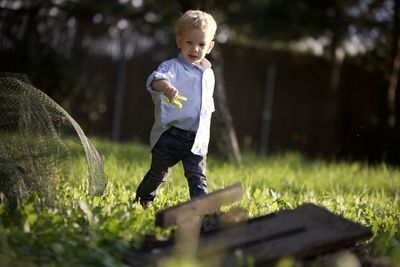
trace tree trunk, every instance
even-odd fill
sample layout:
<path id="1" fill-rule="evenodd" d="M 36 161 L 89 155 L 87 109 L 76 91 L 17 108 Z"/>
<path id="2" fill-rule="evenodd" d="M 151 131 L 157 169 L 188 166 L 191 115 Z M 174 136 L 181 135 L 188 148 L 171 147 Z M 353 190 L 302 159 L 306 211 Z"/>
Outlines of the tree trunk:
<path id="1" fill-rule="evenodd" d="M 342 123 L 341 123 L 343 116 L 347 116 L 347 114 L 343 114 L 343 110 L 341 107 L 341 103 L 339 87 L 341 78 L 341 74 L 343 63 L 345 56 L 345 52 L 342 46 L 345 28 L 342 23 L 343 17 L 343 10 L 342 1 L 335 1 L 335 19 L 338 23 L 333 26 L 332 30 L 332 37 L 330 47 L 330 74 L 328 88 L 328 98 L 324 108 L 325 116 L 325 120 L 327 124 L 327 127 L 332 127 L 331 136 L 325 136 L 331 140 L 331 146 L 335 148 L 333 152 L 336 155 L 340 155 L 342 149 L 343 139 L 343 134 Z"/>
<path id="2" fill-rule="evenodd" d="M 400 163 L 399 155 L 400 141 L 400 134 L 399 115 L 398 94 L 398 78 L 400 71 L 400 4 L 400 0 L 394 0 L 395 4 L 395 8 L 393 20 L 393 30 L 392 59 L 391 72 L 387 94 L 387 112 L 388 112 L 386 137 L 385 139 L 386 143 L 387 161 L 398 164 Z"/>
<path id="3" fill-rule="evenodd" d="M 215 47 L 213 53 L 213 58 L 216 81 L 215 94 L 214 92 L 215 106 L 216 110 L 213 119 L 212 135 L 216 141 L 218 153 L 226 159 L 237 163 L 241 163 L 241 155 L 237 139 L 236 133 L 234 128 L 231 114 L 228 105 L 225 88 L 225 84 L 223 72 L 223 58 L 220 51 L 218 47 Z"/>
<path id="4" fill-rule="evenodd" d="M 334 1 L 334 6 L 335 20 L 338 22 L 332 26 L 332 36 L 330 48 L 331 68 L 331 74 L 330 79 L 329 88 L 331 92 L 336 92 L 338 89 L 344 57 L 345 53 L 342 47 L 342 42 L 345 29 L 342 22 L 344 9 L 342 1 Z"/>
<path id="5" fill-rule="evenodd" d="M 331 55 L 332 61 L 332 65 L 330 81 L 329 87 L 331 92 L 336 92 L 338 89 L 341 75 L 341 71 L 344 59 L 344 53 L 345 53 L 341 47 L 336 43 L 334 43 L 332 49 Z"/>
<path id="6" fill-rule="evenodd" d="M 388 124 L 389 128 L 394 128 L 396 125 L 396 93 L 398 85 L 398 78 L 400 70 L 400 25 L 399 27 L 400 19 L 400 0 L 395 0 L 395 9 L 393 23 L 394 23 L 393 38 L 393 54 L 392 69 L 389 84 L 387 97 L 388 111 Z"/>
<path id="7" fill-rule="evenodd" d="M 397 47 L 396 56 L 394 57 L 391 74 L 389 83 L 387 99 L 388 105 L 388 126 L 393 129 L 396 125 L 397 118 L 396 117 L 396 95 L 398 84 L 398 78 L 400 71 L 400 38 L 397 38 Z"/>

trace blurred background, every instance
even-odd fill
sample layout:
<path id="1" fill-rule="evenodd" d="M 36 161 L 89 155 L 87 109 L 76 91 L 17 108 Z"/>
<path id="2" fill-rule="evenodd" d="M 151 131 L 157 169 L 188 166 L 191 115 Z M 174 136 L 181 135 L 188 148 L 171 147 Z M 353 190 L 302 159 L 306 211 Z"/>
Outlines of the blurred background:
<path id="1" fill-rule="evenodd" d="M 145 86 L 146 77 L 163 61 L 178 54 L 175 43 L 174 22 L 187 9 L 199 8 L 213 14 L 219 25 L 216 37 L 216 47 L 210 56 L 217 79 L 215 95 L 217 109 L 213 118 L 211 152 L 240 162 L 240 151 L 252 150 L 263 155 L 288 151 L 297 151 L 309 157 L 377 162 L 400 163 L 399 75 L 400 63 L 400 0 L 247 0 L 207 0 L 203 1 L 173 0 L 158 1 L 154 0 L 0 0 L 0 72 L 17 72 L 27 74 L 35 86 L 47 94 L 71 114 L 88 135 L 109 138 L 116 142 L 137 141 L 147 144 L 153 121 L 153 104 Z"/>

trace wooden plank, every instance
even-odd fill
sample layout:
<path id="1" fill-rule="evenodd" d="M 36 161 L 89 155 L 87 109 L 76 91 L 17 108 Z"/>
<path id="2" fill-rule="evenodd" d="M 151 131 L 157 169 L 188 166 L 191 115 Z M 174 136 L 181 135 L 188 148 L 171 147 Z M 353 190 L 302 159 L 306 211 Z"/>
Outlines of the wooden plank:
<path id="1" fill-rule="evenodd" d="M 243 195 L 243 190 L 242 185 L 239 183 L 226 188 L 219 190 L 213 192 L 209 194 L 183 203 L 176 206 L 170 207 L 156 213 L 155 221 L 155 225 L 163 228 L 178 224 L 178 220 L 183 220 L 191 219 L 196 216 L 201 216 L 208 213 L 214 212 L 224 205 L 231 204 L 237 201 L 242 199 Z"/>
<path id="2" fill-rule="evenodd" d="M 221 263 L 217 266 L 235 266 L 249 259 L 257 265 L 264 266 L 280 258 L 290 256 L 301 258 L 312 256 L 353 245 L 358 241 L 371 237 L 372 233 L 369 229 L 332 213 L 325 209 L 312 204 L 305 204 L 293 210 L 285 210 L 272 214 L 252 219 L 243 224 L 239 224 L 201 235 L 197 248 L 197 257 L 205 266 L 210 259 L 217 259 Z M 151 265 L 155 265 L 163 259 L 172 255 L 175 246 L 171 246 L 156 248 L 150 251 L 137 255 L 137 260 L 141 259 Z M 243 259 L 238 258 L 239 254 Z"/>
<path id="3" fill-rule="evenodd" d="M 142 266 L 155 265 L 163 259 L 172 256 L 176 243 L 174 238 L 164 239 L 160 239 L 153 235 L 145 235 L 143 238 L 143 242 L 140 250 L 132 250 L 126 253 L 123 258 L 125 263 L 135 266 Z M 230 211 L 210 214 L 203 217 L 201 231 L 202 234 L 209 234 L 227 227 L 233 227 L 241 223 L 245 223 L 248 218 L 248 211 L 242 208 L 235 208 Z M 182 225 L 178 226 L 182 228 Z"/>
<path id="4" fill-rule="evenodd" d="M 203 234 L 217 231 L 222 229 L 220 228 L 225 228 L 243 223 L 248 220 L 248 210 L 238 207 L 225 212 L 208 214 L 203 217 L 202 222 L 201 229 L 201 233 Z"/>
<path id="5" fill-rule="evenodd" d="M 251 258 L 253 262 L 259 265 L 274 261 L 280 258 L 290 256 L 302 258 L 332 251 L 355 244 L 358 240 L 364 240 L 372 236 L 371 230 L 367 228 L 336 215 L 323 208 L 311 204 L 307 204 L 299 207 L 291 211 L 282 211 L 268 217 L 264 216 L 251 221 L 245 226 L 237 229 L 221 232 L 211 237 L 207 237 L 200 240 L 199 251 L 199 257 L 205 259 L 213 254 L 219 254 L 223 255 L 221 266 L 232 266 L 238 262 L 237 254 L 239 250 L 244 259 Z"/>

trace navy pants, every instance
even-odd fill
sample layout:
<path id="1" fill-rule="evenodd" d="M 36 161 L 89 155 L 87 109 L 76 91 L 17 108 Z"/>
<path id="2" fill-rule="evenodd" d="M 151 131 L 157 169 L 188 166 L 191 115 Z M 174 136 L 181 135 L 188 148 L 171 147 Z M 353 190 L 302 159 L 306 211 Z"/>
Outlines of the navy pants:
<path id="1" fill-rule="evenodd" d="M 193 154 L 191 151 L 193 145 L 196 132 L 183 130 L 175 127 L 173 127 L 163 133 L 152 150 L 152 154 L 151 167 L 139 185 L 136 192 L 136 200 L 140 200 L 142 202 L 152 202 L 156 196 L 156 190 L 161 183 L 165 182 L 173 166 L 180 161 L 182 161 L 185 176 L 187 180 L 189 188 L 190 196 L 192 198 L 207 194 L 207 188 L 205 171 L 206 169 L 206 156 L 201 156 Z"/>

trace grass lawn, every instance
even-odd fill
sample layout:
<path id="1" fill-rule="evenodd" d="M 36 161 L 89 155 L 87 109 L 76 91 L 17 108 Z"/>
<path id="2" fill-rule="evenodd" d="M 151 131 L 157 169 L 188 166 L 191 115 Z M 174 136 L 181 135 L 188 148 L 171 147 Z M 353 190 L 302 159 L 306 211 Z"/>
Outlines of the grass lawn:
<path id="1" fill-rule="evenodd" d="M 169 235 L 168 230 L 160 230 L 154 226 L 154 212 L 172 205 L 188 200 L 189 196 L 181 165 L 177 165 L 166 183 L 159 188 L 157 198 L 152 207 L 146 210 L 132 205 L 136 188 L 148 168 L 150 161 L 148 147 L 137 143 L 113 144 L 107 141 L 95 140 L 94 144 L 104 158 L 108 184 L 104 196 L 91 198 L 87 196 L 85 177 L 87 172 L 83 155 L 73 157 L 72 179 L 61 183 L 52 207 L 41 206 L 42 199 L 34 196 L 11 216 L 7 214 L 4 204 L 0 204 L 0 266 L 125 266 L 121 260 L 121 255 L 132 246 L 140 246 L 142 234 L 150 234 Z M 400 169 L 383 164 L 371 166 L 361 162 L 328 162 L 320 160 L 308 160 L 296 153 L 290 153 L 260 158 L 251 151 L 243 154 L 243 164 L 239 166 L 234 164 L 223 162 L 210 155 L 207 168 L 209 191 L 213 191 L 238 182 L 243 184 L 245 193 L 242 201 L 234 205 L 248 209 L 250 217 L 260 216 L 283 209 L 291 209 L 308 202 L 323 206 L 335 213 L 371 228 L 374 235 L 366 246 L 370 255 L 392 266 L 400 266 Z"/>

